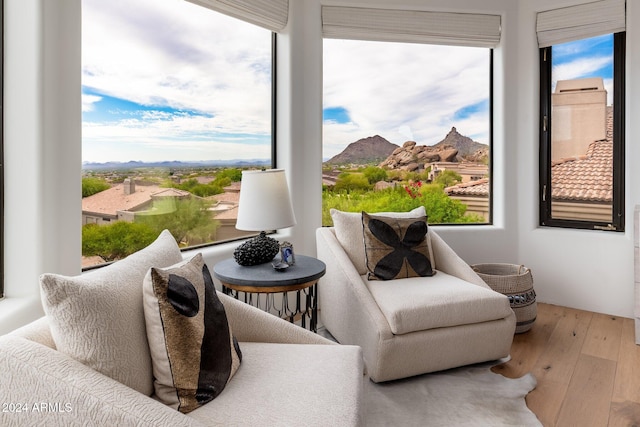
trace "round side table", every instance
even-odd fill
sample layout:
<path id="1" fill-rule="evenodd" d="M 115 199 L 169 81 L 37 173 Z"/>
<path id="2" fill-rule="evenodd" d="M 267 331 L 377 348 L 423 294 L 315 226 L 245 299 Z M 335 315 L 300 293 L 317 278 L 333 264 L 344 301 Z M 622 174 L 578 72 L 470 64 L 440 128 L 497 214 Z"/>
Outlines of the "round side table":
<path id="1" fill-rule="evenodd" d="M 293 323 L 299 315 L 302 327 L 306 328 L 309 318 L 309 329 L 317 333 L 317 280 L 325 274 L 326 268 L 324 262 L 312 257 L 301 255 L 296 255 L 295 265 L 290 266 L 284 271 L 276 271 L 270 262 L 253 266 L 241 266 L 232 258 L 223 261 L 216 264 L 213 269 L 213 274 L 222 284 L 222 289 L 224 293 L 239 299 L 239 292 L 244 293 L 244 302 L 250 304 L 288 320 Z M 296 292 L 294 301 L 290 302 L 288 292 Z M 280 305 L 276 300 L 275 295 L 282 292 L 282 299 Z"/>

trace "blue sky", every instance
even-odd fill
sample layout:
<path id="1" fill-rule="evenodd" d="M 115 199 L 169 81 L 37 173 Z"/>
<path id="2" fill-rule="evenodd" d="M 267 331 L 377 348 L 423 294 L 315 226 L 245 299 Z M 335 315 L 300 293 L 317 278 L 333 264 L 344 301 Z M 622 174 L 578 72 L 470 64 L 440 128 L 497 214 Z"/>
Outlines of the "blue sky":
<path id="1" fill-rule="evenodd" d="M 323 157 L 328 158 L 340 152 L 346 145 L 359 139 L 377 134 L 400 146 L 407 140 L 413 140 L 422 145 L 432 145 L 441 141 L 454 126 L 463 134 L 483 143 L 488 143 L 489 119 L 489 71 L 490 49 L 380 42 L 352 41 L 324 39 L 324 102 Z"/>
<path id="2" fill-rule="evenodd" d="M 489 119 L 489 49 L 337 40 L 324 40 L 324 157 L 328 158 L 340 152 L 347 144 L 360 138 L 378 134 L 399 145 L 408 140 L 415 140 L 418 144 L 432 145 L 442 140 L 453 126 L 462 134 L 482 143 L 488 143 Z M 555 79 L 570 79 L 601 76 L 610 97 L 612 78 L 612 35 L 555 46 L 553 51 L 554 67 L 553 74 Z"/>
<path id="3" fill-rule="evenodd" d="M 271 126 L 271 36 L 269 31 L 219 14 L 183 0 L 83 0 L 83 40 L 82 63 L 83 102 L 83 161 L 175 160 L 248 159 L 270 157 Z M 489 49 L 324 39 L 323 157 L 328 159 L 356 140 L 378 134 L 399 145 L 410 139 L 427 146 L 438 143 L 454 125 L 461 133 L 483 143 L 488 143 L 489 91 Z M 611 62 L 611 36 L 554 47 L 554 76 L 561 79 L 586 77 L 604 72 L 606 87 L 610 86 Z"/>
<path id="4" fill-rule="evenodd" d="M 566 80 L 583 78 L 602 77 L 608 97 L 608 104 L 611 104 L 613 93 L 613 35 L 609 35 L 599 36 L 583 40 L 565 43 L 560 45 L 554 46 L 552 52 L 553 67 L 552 74 L 553 85 L 554 89 L 556 80 Z"/>
<path id="5" fill-rule="evenodd" d="M 343 107 L 335 107 L 331 108 L 325 108 L 323 111 L 323 121 L 327 123 L 331 123 L 332 122 L 340 124 L 349 123 L 351 120 L 348 110 Z"/>
<path id="6" fill-rule="evenodd" d="M 227 17 L 183 0 L 83 0 L 82 100 L 83 104 L 83 160 L 96 162 L 140 160 L 153 161 L 270 158 L 271 130 L 271 32 Z"/>

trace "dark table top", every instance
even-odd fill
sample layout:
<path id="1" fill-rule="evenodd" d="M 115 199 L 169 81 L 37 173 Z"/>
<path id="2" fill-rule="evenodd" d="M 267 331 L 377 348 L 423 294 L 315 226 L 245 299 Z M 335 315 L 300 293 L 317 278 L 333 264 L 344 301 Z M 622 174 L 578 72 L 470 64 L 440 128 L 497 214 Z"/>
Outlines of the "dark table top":
<path id="1" fill-rule="evenodd" d="M 295 264 L 289 267 L 284 271 L 280 272 L 275 270 L 270 262 L 253 266 L 244 266 L 240 265 L 232 258 L 223 261 L 216 264 L 213 269 L 214 276 L 224 283 L 235 285 L 242 285 L 256 287 L 272 287 L 297 285 L 317 280 L 325 274 L 326 268 L 325 263 L 315 258 L 296 254 L 295 257 Z"/>

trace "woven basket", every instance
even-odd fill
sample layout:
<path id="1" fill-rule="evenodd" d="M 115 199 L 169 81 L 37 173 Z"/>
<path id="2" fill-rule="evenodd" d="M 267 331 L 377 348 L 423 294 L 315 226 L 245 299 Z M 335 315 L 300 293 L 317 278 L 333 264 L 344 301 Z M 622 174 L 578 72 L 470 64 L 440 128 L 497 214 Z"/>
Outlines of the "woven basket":
<path id="1" fill-rule="evenodd" d="M 521 265 L 507 264 L 501 264 L 478 264 L 472 265 L 473 270 L 494 290 L 508 296 L 511 307 L 516 315 L 517 322 L 515 332 L 518 333 L 526 332 L 532 327 L 537 315 L 536 295 L 533 286 L 533 279 L 530 269 Z"/>

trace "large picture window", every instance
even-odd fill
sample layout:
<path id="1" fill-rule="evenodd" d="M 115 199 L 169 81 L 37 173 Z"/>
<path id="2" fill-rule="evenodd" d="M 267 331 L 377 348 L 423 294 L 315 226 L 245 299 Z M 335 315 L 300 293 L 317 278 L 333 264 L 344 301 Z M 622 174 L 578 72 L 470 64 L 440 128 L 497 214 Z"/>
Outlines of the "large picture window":
<path id="1" fill-rule="evenodd" d="M 431 223 L 462 223 L 489 224 L 492 220 L 491 198 L 492 82 L 492 49 L 500 40 L 500 16 L 340 7 L 323 7 L 324 46 L 323 149 L 323 225 L 331 226 L 330 208 L 346 211 L 403 211 L 424 205 Z"/>
<path id="2" fill-rule="evenodd" d="M 82 83 L 83 117 L 82 132 L 83 186 L 82 220 L 83 267 L 121 258 L 151 242 L 162 229 L 169 229 L 181 247 L 191 247 L 239 238 L 248 235 L 235 229 L 241 170 L 274 166 L 273 109 L 272 89 L 274 33 L 268 29 L 183 0 L 82 0 Z"/>
<path id="3" fill-rule="evenodd" d="M 561 43 L 540 49 L 541 90 L 540 169 L 540 225 L 618 231 L 624 231 L 624 71 L 625 32 L 620 32 Z"/>

